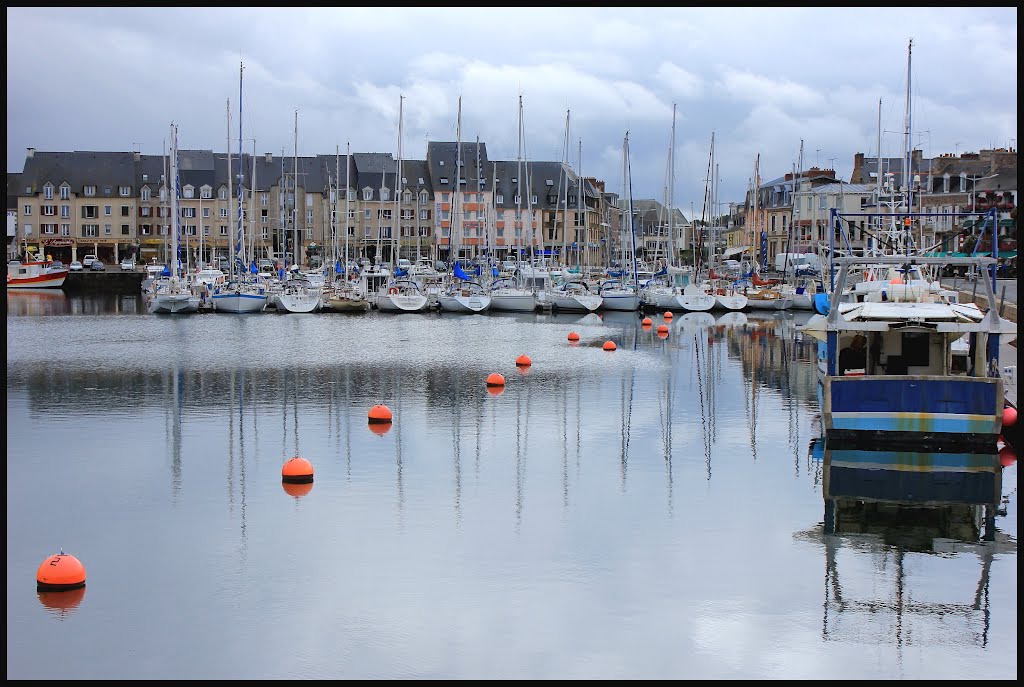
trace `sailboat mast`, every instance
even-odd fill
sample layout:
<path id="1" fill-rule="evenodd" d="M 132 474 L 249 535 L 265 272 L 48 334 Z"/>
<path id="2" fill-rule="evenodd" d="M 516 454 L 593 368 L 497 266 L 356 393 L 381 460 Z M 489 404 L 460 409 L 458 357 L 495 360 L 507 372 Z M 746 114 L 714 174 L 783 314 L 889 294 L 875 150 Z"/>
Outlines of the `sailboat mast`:
<path id="1" fill-rule="evenodd" d="M 227 143 L 226 147 L 227 151 L 227 171 L 228 191 L 227 195 L 229 208 L 228 211 L 229 217 L 231 214 L 231 204 L 234 198 L 232 190 L 232 178 L 231 167 L 232 163 L 231 154 L 231 116 L 230 101 L 228 98 L 227 103 Z M 235 260 L 233 255 L 229 262 L 229 275 L 233 280 L 235 276 Z M 227 251 L 229 246 L 227 244 L 224 249 Z"/>
<path id="2" fill-rule="evenodd" d="M 635 254 L 635 229 L 633 225 L 633 212 L 631 182 L 631 170 L 629 156 L 628 133 L 627 130 L 624 142 L 627 191 L 627 199 L 628 210 L 630 218 L 629 222 L 630 236 L 630 253 L 629 257 L 631 265 L 631 271 L 635 288 L 640 289 Z"/>
<path id="3" fill-rule="evenodd" d="M 568 171 L 568 153 L 570 142 L 570 111 L 567 109 L 565 131 L 563 145 L 562 166 L 561 164 L 559 183 L 562 188 L 559 194 L 562 205 L 562 248 L 560 257 L 560 261 L 567 266 L 570 264 L 567 258 L 567 230 L 568 226 L 567 219 Z M 556 222 L 558 215 L 556 208 Z"/>
<path id="4" fill-rule="evenodd" d="M 911 134 L 911 63 L 912 39 L 909 40 L 907 52 L 907 75 L 905 113 L 904 147 L 903 158 L 903 183 L 905 190 L 905 200 L 907 211 L 912 207 L 911 196 L 911 151 L 912 147 Z"/>
<path id="5" fill-rule="evenodd" d="M 400 95 L 397 152 L 397 162 L 395 180 L 395 202 L 396 212 L 393 226 L 399 230 L 392 233 L 392 244 L 391 259 L 397 271 L 400 250 L 401 220 L 401 206 L 403 149 L 402 145 L 403 133 L 404 96 Z"/>
<path id="6" fill-rule="evenodd" d="M 350 154 L 350 142 L 347 142 L 346 149 L 346 172 L 345 195 L 345 238 L 344 251 L 345 263 L 344 268 L 345 270 L 346 280 L 348 275 L 349 253 L 349 243 L 348 239 L 349 235 L 348 229 L 349 215 L 349 190 L 351 165 Z"/>
<path id="7" fill-rule="evenodd" d="M 673 214 L 674 200 L 675 169 L 674 162 L 675 135 L 676 119 L 676 104 L 673 103 L 672 125 L 671 130 L 669 158 L 668 191 L 667 195 L 668 205 L 668 255 L 666 261 L 666 265 L 675 263 L 675 252 L 674 218 Z"/>
<path id="8" fill-rule="evenodd" d="M 520 244 L 520 251 L 522 247 L 521 243 L 523 222 L 522 221 L 522 192 L 523 162 L 522 151 L 523 143 L 522 139 L 523 135 L 523 110 L 522 97 L 520 93 L 519 97 L 517 133 L 518 142 L 517 155 L 517 169 L 515 193 L 516 210 L 514 223 L 518 225 L 514 233 L 514 238 L 515 242 Z M 531 250 L 530 261 L 531 266 L 535 265 Z M 520 259 L 521 255 L 516 258 Z"/>
<path id="9" fill-rule="evenodd" d="M 578 252 L 580 259 L 581 277 L 582 275 L 582 264 L 590 265 L 589 247 L 586 234 L 586 225 L 583 184 L 584 186 L 584 179 L 582 173 L 582 141 L 578 141 L 578 173 L 579 175 L 577 189 L 577 215 L 580 219 L 578 225 L 583 230 L 577 229 L 576 233 L 578 241 Z M 584 264 L 584 255 L 586 255 Z"/>
<path id="10" fill-rule="evenodd" d="M 240 259 L 244 269 L 245 263 L 244 247 L 243 204 L 243 177 L 242 158 L 243 154 L 242 147 L 242 80 L 244 65 L 240 63 L 239 96 L 239 121 L 237 183 L 237 231 L 235 249 L 236 257 Z"/>
<path id="11" fill-rule="evenodd" d="M 458 100 L 456 131 L 456 168 L 453 178 L 452 213 L 450 224 L 451 228 L 450 245 L 451 260 L 456 263 L 459 257 L 461 238 L 458 234 L 461 229 L 460 215 L 461 209 L 460 197 L 461 193 L 461 170 L 462 166 L 461 151 L 461 95 Z"/>
<path id="12" fill-rule="evenodd" d="M 172 122 L 170 130 L 170 179 L 171 237 L 172 252 L 171 263 L 171 277 L 176 280 L 179 276 L 178 263 L 179 241 L 178 228 L 178 173 L 177 150 L 177 127 Z"/>
<path id="13" fill-rule="evenodd" d="M 292 196 L 293 200 L 291 214 L 291 218 L 293 234 L 292 249 L 292 265 L 298 265 L 299 247 L 299 239 L 298 220 L 299 216 L 298 207 L 298 164 L 297 141 L 297 120 L 298 110 L 294 111 L 294 143 L 293 166 L 293 175 L 292 184 L 293 192 Z"/>
<path id="14" fill-rule="evenodd" d="M 254 261 L 256 244 L 256 172 L 256 142 L 253 138 L 253 149 L 251 165 L 251 175 L 249 211 L 249 229 L 247 243 L 247 250 L 250 261 Z"/>
<path id="15" fill-rule="evenodd" d="M 340 230 L 340 221 L 338 215 L 338 208 L 340 204 L 341 183 L 340 178 L 340 146 L 336 146 L 336 156 L 335 185 L 334 205 L 332 211 L 334 222 L 334 230 L 332 236 L 332 265 L 337 266 L 339 257 L 338 250 L 338 234 Z M 335 269 L 335 278 L 339 270 Z"/>

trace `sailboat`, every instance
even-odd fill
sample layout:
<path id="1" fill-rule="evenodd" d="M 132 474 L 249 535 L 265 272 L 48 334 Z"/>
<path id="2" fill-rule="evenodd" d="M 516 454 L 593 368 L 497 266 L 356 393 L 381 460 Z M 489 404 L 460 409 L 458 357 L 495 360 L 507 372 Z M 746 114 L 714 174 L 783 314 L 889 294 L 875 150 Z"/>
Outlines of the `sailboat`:
<path id="1" fill-rule="evenodd" d="M 321 309 L 323 280 L 314 281 L 309 272 L 303 272 L 297 269 L 297 264 L 293 264 L 287 279 L 280 286 L 274 297 L 277 312 L 298 313 L 309 313 Z M 298 168 L 297 143 L 297 119 L 298 111 L 295 115 L 295 167 Z M 294 245 L 298 245 L 297 240 Z"/>
<path id="2" fill-rule="evenodd" d="M 606 310 L 627 311 L 635 311 L 639 309 L 641 299 L 638 281 L 635 254 L 635 232 L 633 224 L 633 209 L 632 204 L 628 133 L 627 131 L 623 143 L 623 197 L 626 201 L 623 211 L 621 225 L 629 234 L 629 244 L 621 240 L 622 248 L 620 263 L 625 271 L 628 267 L 632 279 L 631 284 L 617 277 L 603 281 L 599 287 L 598 294 L 602 300 L 602 305 Z M 579 208 L 584 208 L 581 201 Z"/>
<path id="3" fill-rule="evenodd" d="M 491 283 L 489 290 L 491 297 L 491 309 L 498 311 L 517 312 L 532 312 L 536 310 L 538 303 L 535 289 L 524 282 L 522 268 L 517 268 L 512 275 L 501 276 Z M 518 174 L 522 174 L 522 158 L 523 134 L 522 111 L 522 95 L 519 96 L 518 134 L 519 144 L 518 148 L 519 168 Z M 521 194 L 517 194 L 516 222 L 521 216 Z M 497 173 L 494 177 L 495 186 L 491 191 L 497 196 Z"/>
<path id="4" fill-rule="evenodd" d="M 344 192 L 345 198 L 344 225 L 335 220 L 335 227 L 341 227 L 345 234 L 343 262 L 335 261 L 335 281 L 327 290 L 324 305 L 325 309 L 335 312 L 357 313 L 366 312 L 370 309 L 370 303 L 364 291 L 359 288 L 359 283 L 349 278 L 348 222 L 350 197 L 349 199 L 351 160 L 350 145 L 347 143 L 346 158 L 346 177 L 343 192 L 340 186 L 340 162 L 337 163 L 338 194 Z M 335 195 L 335 218 L 337 215 L 338 195 Z"/>
<path id="5" fill-rule="evenodd" d="M 267 305 L 268 297 L 265 287 L 250 278 L 246 270 L 243 215 L 243 202 L 244 196 L 242 162 L 243 157 L 242 146 L 242 77 L 244 66 L 240 64 L 239 93 L 239 123 L 237 183 L 237 224 L 234 255 L 231 265 L 229 279 L 222 285 L 216 288 L 212 296 L 214 312 L 241 313 L 262 312 Z M 229 173 L 229 198 L 231 195 L 231 182 Z"/>
<path id="6" fill-rule="evenodd" d="M 155 283 L 153 292 L 149 297 L 149 312 L 154 313 L 174 314 L 195 312 L 199 309 L 200 299 L 179 275 L 179 252 L 178 167 L 177 126 L 172 123 L 170 129 L 170 214 L 173 224 L 171 228 L 171 267 L 169 276 L 158 279 Z"/>

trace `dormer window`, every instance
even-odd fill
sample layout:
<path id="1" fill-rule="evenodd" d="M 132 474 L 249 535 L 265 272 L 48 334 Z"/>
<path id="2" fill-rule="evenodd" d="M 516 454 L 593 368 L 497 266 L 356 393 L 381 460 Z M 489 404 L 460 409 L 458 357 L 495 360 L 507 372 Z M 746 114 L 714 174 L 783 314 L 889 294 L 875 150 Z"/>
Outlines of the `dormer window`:
<path id="1" fill-rule="evenodd" d="M 363 191 L 363 199 L 364 201 L 368 201 L 372 200 L 372 189 L 368 188 L 364 188 Z"/>
<path id="2" fill-rule="evenodd" d="M 449 179 L 446 177 L 441 177 L 440 179 L 440 183 L 443 185 L 447 185 L 449 183 Z"/>
<path id="3" fill-rule="evenodd" d="M 190 199 L 194 198 L 194 187 L 191 185 L 186 185 L 183 190 L 182 195 L 183 198 Z"/>
<path id="4" fill-rule="evenodd" d="M 390 190 L 383 186 L 380 190 L 380 199 L 383 203 L 389 201 L 390 197 Z"/>

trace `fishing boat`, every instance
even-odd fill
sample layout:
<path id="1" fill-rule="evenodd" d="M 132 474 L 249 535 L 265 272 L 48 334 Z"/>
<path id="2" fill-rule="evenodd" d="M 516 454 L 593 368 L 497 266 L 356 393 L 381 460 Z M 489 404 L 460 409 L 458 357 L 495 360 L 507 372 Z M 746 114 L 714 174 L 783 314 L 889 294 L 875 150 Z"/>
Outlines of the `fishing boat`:
<path id="1" fill-rule="evenodd" d="M 836 258 L 839 275 L 826 314 L 814 314 L 800 330 L 817 341 L 822 423 L 827 437 L 862 443 L 908 443 L 913 446 L 939 444 L 994 445 L 1000 435 L 1005 402 L 999 355 L 1001 337 L 1016 335 L 1016 324 L 1001 317 L 994 307 L 983 310 L 973 303 L 960 303 L 941 291 L 892 278 L 887 288 L 866 295 L 863 300 L 843 302 L 847 281 L 867 267 L 882 265 L 897 267 L 904 276 L 916 274 L 915 267 L 964 266 L 989 275 L 997 260 L 991 257 L 914 257 L 890 255 Z M 988 304 L 995 303 L 993 278 L 981 282 Z M 957 350 L 966 341 L 968 355 L 960 355 Z M 863 353 L 849 353 L 859 347 Z"/>
<path id="2" fill-rule="evenodd" d="M 32 259 L 25 262 L 15 260 L 8 262 L 7 289 L 61 289 L 69 272 L 68 268 L 49 260 Z"/>

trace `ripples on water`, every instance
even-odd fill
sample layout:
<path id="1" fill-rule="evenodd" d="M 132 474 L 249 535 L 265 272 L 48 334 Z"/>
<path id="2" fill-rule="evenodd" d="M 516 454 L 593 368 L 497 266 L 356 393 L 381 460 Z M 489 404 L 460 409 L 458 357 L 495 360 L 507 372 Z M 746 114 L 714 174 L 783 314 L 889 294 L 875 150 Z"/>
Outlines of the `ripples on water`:
<path id="1" fill-rule="evenodd" d="M 8 295 L 8 678 L 20 678 L 1004 678 L 1016 676 L 1016 465 L 987 475 L 1005 514 L 986 520 L 985 502 L 938 506 L 907 514 L 894 504 L 822 498 L 836 453 L 820 445 L 813 341 L 803 341 L 794 327 L 808 315 L 676 315 L 664 340 L 631 313 L 595 315 L 288 314 L 151 316 L 136 296 L 70 297 L 59 294 Z M 31 576 L 40 562 L 61 548 L 81 559 L 88 573 L 87 589 L 61 597 L 34 593 Z M 316 471 L 313 485 L 282 485 L 279 467 L 294 454 L 308 458 Z M 366 411 L 383 402 L 395 413 L 393 425 L 369 426 Z M 492 371 L 505 375 L 506 387 L 489 391 L 483 382 Z M 534 364 L 518 371 L 513 361 L 525 352 Z"/>

